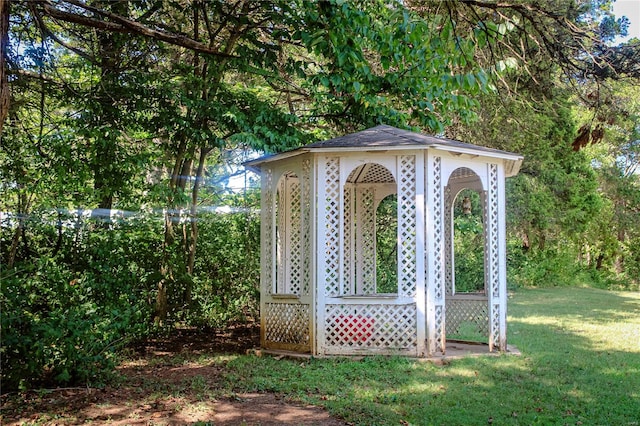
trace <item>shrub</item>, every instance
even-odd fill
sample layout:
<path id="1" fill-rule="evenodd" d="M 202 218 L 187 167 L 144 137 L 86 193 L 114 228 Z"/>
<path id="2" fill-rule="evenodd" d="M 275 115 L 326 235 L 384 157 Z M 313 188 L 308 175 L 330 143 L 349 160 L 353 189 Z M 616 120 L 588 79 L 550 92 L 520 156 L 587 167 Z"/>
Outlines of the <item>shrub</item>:
<path id="1" fill-rule="evenodd" d="M 189 309 L 185 314 L 185 320 L 189 325 L 213 327 L 219 327 L 231 321 L 241 321 L 258 315 L 260 270 L 260 225 L 257 213 L 242 212 L 240 213 L 212 213 L 202 214 L 199 218 L 198 254 L 192 283 L 192 294 Z"/>
<path id="2" fill-rule="evenodd" d="M 69 252 L 56 257 L 43 257 L 32 262 L 22 261 L 14 269 L 4 271 L 1 280 L 2 295 L 0 301 L 2 334 L 1 353 L 3 391 L 30 388 L 43 385 L 62 385 L 72 383 L 100 384 L 112 373 L 117 350 L 130 341 L 143 337 L 149 330 L 149 299 L 145 280 L 144 257 L 122 252 L 139 249 L 141 235 L 124 230 L 94 229 L 85 237 L 89 240 L 72 257 Z"/>

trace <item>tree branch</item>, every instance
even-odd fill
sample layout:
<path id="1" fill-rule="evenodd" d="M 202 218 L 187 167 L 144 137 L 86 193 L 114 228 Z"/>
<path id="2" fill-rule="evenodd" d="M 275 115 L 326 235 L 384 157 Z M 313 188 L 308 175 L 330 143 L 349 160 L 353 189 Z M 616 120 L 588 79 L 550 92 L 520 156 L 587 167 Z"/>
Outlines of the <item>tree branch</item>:
<path id="1" fill-rule="evenodd" d="M 109 20 L 98 19 L 74 13 L 61 10 L 46 2 L 37 1 L 42 7 L 43 13 L 53 18 L 80 25 L 107 31 L 137 34 L 156 40 L 166 42 L 170 44 L 186 48 L 193 51 L 214 56 L 228 58 L 237 58 L 237 56 L 222 52 L 212 48 L 208 45 L 189 38 L 183 35 L 177 34 L 162 30 L 156 30 L 138 22 L 87 4 L 78 0 L 64 0 L 60 3 L 67 3 Z"/>
<path id="2" fill-rule="evenodd" d="M 44 38 L 48 37 L 52 39 L 59 44 L 67 49 L 72 51 L 89 62 L 92 63 L 97 63 L 94 57 L 79 49 L 67 43 L 55 35 L 47 26 L 43 21 L 42 14 L 38 10 L 32 3 L 29 8 L 33 15 Z"/>

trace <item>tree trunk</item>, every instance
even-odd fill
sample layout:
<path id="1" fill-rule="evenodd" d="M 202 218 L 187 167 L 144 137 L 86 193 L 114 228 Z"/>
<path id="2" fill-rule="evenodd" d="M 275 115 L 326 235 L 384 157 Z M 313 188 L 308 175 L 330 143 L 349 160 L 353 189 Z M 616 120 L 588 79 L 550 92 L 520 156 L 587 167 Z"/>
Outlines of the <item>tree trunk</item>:
<path id="1" fill-rule="evenodd" d="M 169 207 L 164 215 L 165 228 L 164 231 L 164 237 L 162 247 L 162 256 L 159 271 L 161 277 L 157 285 L 157 291 L 154 312 L 154 322 L 158 325 L 163 325 L 166 320 L 168 313 L 168 307 L 167 288 L 173 277 L 169 254 L 170 248 L 175 238 L 172 224 L 173 216 L 171 212 L 171 207 Z"/>
<path id="2" fill-rule="evenodd" d="M 117 151 L 119 132 L 117 124 L 120 120 L 120 116 L 118 101 L 120 88 L 121 66 L 126 39 L 124 35 L 110 32 L 98 32 L 98 43 L 100 55 L 100 79 L 96 93 L 97 102 L 94 120 L 94 124 L 105 130 L 104 134 L 100 134 L 95 137 L 95 156 L 93 165 L 94 179 L 94 189 L 99 196 L 98 201 L 98 208 L 102 210 L 100 214 L 108 217 L 113 206 L 115 193 L 123 184 L 118 174 L 118 164 Z M 128 16 L 128 1 L 104 1 L 104 5 L 109 11 L 122 16 Z M 97 5 L 103 5 L 99 1 Z"/>
<path id="3" fill-rule="evenodd" d="M 12 240 L 7 264 L 7 268 L 9 269 L 13 268 L 17 254 L 17 250 L 23 228 L 23 219 L 19 217 L 18 222 L 18 226 L 15 230 Z"/>
<path id="4" fill-rule="evenodd" d="M 624 255 L 620 248 L 624 246 L 624 244 L 626 237 L 626 233 L 624 227 L 620 224 L 618 224 L 617 235 L 618 246 L 617 253 L 614 264 L 615 269 L 616 273 L 620 274 L 624 272 Z"/>
<path id="5" fill-rule="evenodd" d="M 22 240 L 24 247 L 24 257 L 21 259 L 24 260 L 29 257 L 29 249 L 28 240 L 25 231 L 25 221 L 30 204 L 28 198 L 24 192 L 21 184 L 19 184 L 20 192 L 18 196 L 18 204 L 17 215 L 18 225 L 12 238 L 7 265 L 9 269 L 14 266 L 17 256 L 20 240 Z"/>
<path id="6" fill-rule="evenodd" d="M 2 132 L 3 126 L 8 114 L 10 103 L 10 94 L 7 76 L 6 66 L 7 66 L 6 60 L 8 43 L 9 19 L 10 0 L 1 0 L 0 3 L 0 135 Z"/>
<path id="7" fill-rule="evenodd" d="M 178 191 L 186 186 L 186 176 L 190 175 L 191 161 L 187 156 L 187 152 L 189 148 L 186 140 L 182 140 L 179 144 L 172 169 L 172 174 L 169 181 L 169 197 L 167 201 L 167 208 L 164 214 L 164 237 L 162 247 L 162 257 L 159 270 L 161 278 L 157 285 L 157 291 L 154 311 L 154 321 L 158 324 L 164 324 L 168 314 L 168 296 L 169 288 L 174 279 L 173 272 L 174 272 L 170 254 L 176 238 L 174 222 L 180 218 L 179 210 Z"/>
<path id="8" fill-rule="evenodd" d="M 544 231 L 543 231 L 541 232 L 540 232 L 538 240 L 538 248 L 540 251 L 544 251 L 546 243 L 546 235 Z"/>
<path id="9" fill-rule="evenodd" d="M 203 177 L 205 161 L 207 156 L 211 150 L 210 148 L 201 148 L 194 186 L 192 190 L 192 196 L 190 212 L 190 220 L 191 226 L 188 261 L 187 269 L 187 273 L 193 274 L 195 260 L 197 239 L 198 235 L 197 214 L 197 205 L 199 188 Z"/>
<path id="10" fill-rule="evenodd" d="M 159 282 L 156 304 L 156 318 L 166 319 L 168 306 L 167 301 L 169 289 L 168 285 L 172 280 L 173 267 L 170 263 L 169 250 L 173 249 L 176 236 L 176 231 L 172 220 L 175 216 L 171 209 L 175 212 L 185 206 L 178 201 L 177 196 L 179 190 L 185 191 L 190 177 L 193 171 L 193 161 L 196 155 L 196 145 L 192 145 L 186 139 L 179 142 L 178 151 L 175 155 L 174 165 L 169 187 L 169 210 L 165 216 L 165 236 L 163 246 L 163 258 L 160 270 L 163 279 Z M 213 148 L 200 145 L 200 150 L 194 184 L 191 190 L 191 197 L 189 209 L 190 221 L 190 229 L 184 224 L 181 244 L 177 249 L 186 254 L 185 272 L 189 275 L 193 274 L 194 270 L 198 236 L 197 213 L 198 194 L 204 171 L 207 156 Z M 200 96 L 203 101 L 208 101 L 215 93 L 224 75 L 224 70 L 229 58 L 218 58 L 215 72 L 209 72 L 208 63 L 201 61 L 198 53 L 194 52 L 192 59 L 195 79 L 200 79 L 204 82 L 200 89 Z M 239 39 L 242 32 L 242 24 L 236 23 L 231 29 L 223 54 L 230 55 Z M 194 20 L 193 39 L 198 40 L 200 36 L 200 13 L 207 14 L 203 9 L 207 2 L 195 1 L 194 6 L 193 22 Z M 195 117 L 201 118 L 194 120 L 194 127 L 204 128 L 208 125 L 206 117 L 200 116 L 200 111 L 189 111 L 188 116 L 193 112 Z M 191 282 L 187 279 L 183 301 L 188 304 L 191 297 Z M 248 3 L 241 2 L 237 5 L 247 14 Z"/>
<path id="11" fill-rule="evenodd" d="M 521 237 L 522 243 L 522 250 L 525 254 L 526 253 L 529 251 L 530 247 L 530 243 L 529 234 L 528 230 L 525 230 L 522 234 L 522 239 Z"/>
<path id="12" fill-rule="evenodd" d="M 156 296 L 155 317 L 154 321 L 156 325 L 160 326 L 164 325 L 167 318 L 168 312 L 167 284 L 167 280 L 163 278 L 159 282 Z"/>

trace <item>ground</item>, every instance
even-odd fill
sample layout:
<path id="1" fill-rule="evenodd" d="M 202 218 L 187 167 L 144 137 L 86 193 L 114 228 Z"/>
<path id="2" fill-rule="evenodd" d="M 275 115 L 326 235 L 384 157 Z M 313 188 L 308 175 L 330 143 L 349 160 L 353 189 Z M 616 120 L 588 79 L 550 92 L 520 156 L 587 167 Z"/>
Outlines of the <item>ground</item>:
<path id="1" fill-rule="evenodd" d="M 79 387 L 59 389 L 51 389 L 2 396 L 0 424 L 7 425 L 37 424 L 42 425 L 99 424 L 120 425 L 180 425 L 184 424 L 219 425 L 323 425 L 336 426 L 347 424 L 332 417 L 320 407 L 296 405 L 280 395 L 267 393 L 227 394 L 215 395 L 222 367 L 189 360 L 201 355 L 243 353 L 259 345 L 259 331 L 257 326 L 234 326 L 223 331 L 203 332 L 192 330 L 179 330 L 169 338 L 153 340 L 137 348 L 117 369 L 121 376 L 114 384 L 100 389 Z"/>

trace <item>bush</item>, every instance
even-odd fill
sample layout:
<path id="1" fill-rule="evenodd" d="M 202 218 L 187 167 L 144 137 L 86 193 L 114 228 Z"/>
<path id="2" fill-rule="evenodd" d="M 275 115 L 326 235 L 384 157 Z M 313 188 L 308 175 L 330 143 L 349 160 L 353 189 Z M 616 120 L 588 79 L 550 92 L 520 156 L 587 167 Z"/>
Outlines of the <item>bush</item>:
<path id="1" fill-rule="evenodd" d="M 260 226 L 258 213 L 242 212 L 240 213 L 212 213 L 202 214 L 199 218 L 199 233 L 196 264 L 192 282 L 191 299 L 188 311 L 184 313 L 184 319 L 188 325 L 212 327 L 220 327 L 231 321 L 242 321 L 258 315 L 259 303 L 260 259 Z"/>
<path id="2" fill-rule="evenodd" d="M 21 251 L 13 268 L 2 272 L 2 295 L 0 300 L 2 335 L 1 357 L 3 391 L 30 388 L 43 385 L 67 385 L 72 383 L 101 384 L 112 372 L 117 351 L 129 342 L 146 337 L 153 329 L 152 316 L 163 253 L 163 236 L 162 221 L 153 216 L 145 217 L 139 216 L 114 222 L 101 222 L 71 215 L 59 223 L 35 214 L 26 231 L 31 249 Z M 184 267 L 186 256 L 181 241 L 169 250 L 173 269 L 169 299 L 170 310 L 167 324 L 215 327 L 257 316 L 259 307 L 260 227 L 258 213 L 250 212 L 228 214 L 204 213 L 198 217 L 199 237 L 194 274 L 188 274 Z M 7 242 L 14 231 L 9 227 L 2 227 L 0 238 Z"/>
<path id="3" fill-rule="evenodd" d="M 37 385 L 47 384 L 88 383 L 95 384 L 101 382 L 113 366 L 113 350 L 122 339 L 123 332 L 131 327 L 139 315 L 129 309 L 121 312 L 118 308 L 101 307 L 91 296 L 91 281 L 86 277 L 76 278 L 68 268 L 52 259 L 44 259 L 14 275 L 2 278 L 2 374 L 3 390 L 18 389 L 27 389 Z"/>
<path id="4" fill-rule="evenodd" d="M 525 287 L 535 287 L 578 286 L 584 283 L 585 274 L 581 273 L 580 266 L 575 260 L 577 256 L 570 249 L 560 250 L 553 249 L 539 250 L 532 250 L 527 253 L 522 253 L 521 248 L 511 246 L 508 258 L 509 281 L 516 286 Z"/>
<path id="5" fill-rule="evenodd" d="M 143 233 L 132 233 L 127 230 L 94 229 L 86 235 L 87 242 L 72 256 L 69 252 L 55 257 L 43 257 L 32 262 L 23 261 L 10 270 L 4 271 L 1 280 L 2 295 L 0 299 L 2 338 L 0 350 L 1 355 L 3 391 L 46 385 L 64 385 L 72 383 L 99 385 L 112 373 L 117 350 L 127 343 L 145 336 L 149 331 L 150 307 L 145 273 L 144 256 L 130 254 L 148 242 L 140 240 Z"/>
<path id="6" fill-rule="evenodd" d="M 640 284 L 638 280 L 640 268 L 638 268 L 640 257 L 632 250 L 625 252 L 624 272 L 615 272 L 613 265 L 607 265 L 598 269 L 594 261 L 590 262 L 579 256 L 579 250 L 576 245 L 566 242 L 554 242 L 542 250 L 532 248 L 527 251 L 523 251 L 520 240 L 512 239 L 507 242 L 508 247 L 507 264 L 508 283 L 511 288 L 518 287 L 536 287 L 540 288 L 551 287 L 591 287 L 612 290 L 637 290 Z M 631 248 L 632 241 L 627 244 Z"/>

